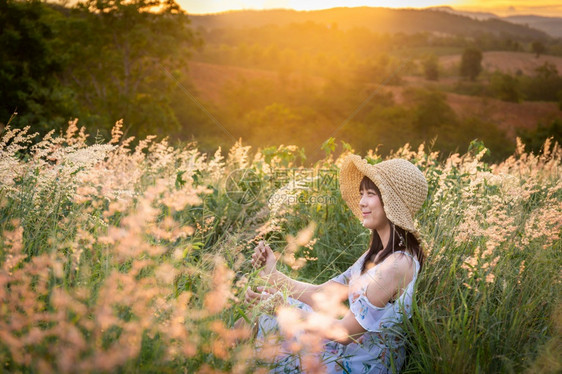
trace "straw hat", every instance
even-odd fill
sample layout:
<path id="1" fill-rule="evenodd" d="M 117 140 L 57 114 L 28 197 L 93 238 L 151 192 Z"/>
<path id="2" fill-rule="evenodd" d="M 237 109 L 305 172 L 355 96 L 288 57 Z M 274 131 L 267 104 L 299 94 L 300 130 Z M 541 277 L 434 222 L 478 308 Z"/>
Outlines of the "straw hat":
<path id="1" fill-rule="evenodd" d="M 357 155 L 350 155 L 345 158 L 341 167 L 339 180 L 342 197 L 359 221 L 364 221 L 359 203 L 360 199 L 359 188 L 362 179 L 365 175 L 374 182 L 381 192 L 384 210 L 388 219 L 396 225 L 412 233 L 420 240 L 419 234 L 414 225 L 414 216 L 419 210 L 425 201 L 428 191 L 427 181 L 421 171 L 409 161 L 402 159 L 393 159 L 384 161 L 374 165 L 369 164 L 366 160 Z"/>

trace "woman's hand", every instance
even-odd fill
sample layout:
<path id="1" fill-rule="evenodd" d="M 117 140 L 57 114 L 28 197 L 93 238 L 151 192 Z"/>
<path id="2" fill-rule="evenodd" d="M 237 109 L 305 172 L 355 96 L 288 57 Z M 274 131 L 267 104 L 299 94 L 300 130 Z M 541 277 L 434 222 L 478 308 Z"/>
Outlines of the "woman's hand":
<path id="1" fill-rule="evenodd" d="M 250 304 L 255 305 L 262 301 L 268 300 L 271 296 L 277 292 L 277 290 L 273 288 L 267 287 L 260 286 L 256 287 L 257 293 L 250 288 L 248 288 L 245 295 L 245 301 Z"/>
<path id="2" fill-rule="evenodd" d="M 272 274 L 276 269 L 276 264 L 277 260 L 271 248 L 264 241 L 260 241 L 256 247 L 253 255 L 252 256 L 252 265 L 256 268 L 264 267 L 260 272 L 260 277 L 266 277 Z"/>

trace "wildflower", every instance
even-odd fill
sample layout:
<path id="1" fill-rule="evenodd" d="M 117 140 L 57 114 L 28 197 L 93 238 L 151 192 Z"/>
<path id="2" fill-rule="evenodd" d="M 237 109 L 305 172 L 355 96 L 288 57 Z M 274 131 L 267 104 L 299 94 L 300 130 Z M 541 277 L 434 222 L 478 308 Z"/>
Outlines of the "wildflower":
<path id="1" fill-rule="evenodd" d="M 293 337 L 302 326 L 302 321 L 300 321 L 300 314 L 294 308 L 290 307 L 279 307 L 277 314 L 277 318 L 282 332 L 288 337 Z"/>
<path id="2" fill-rule="evenodd" d="M 297 259 L 295 256 L 296 251 L 298 250 L 299 246 L 303 246 L 307 245 L 311 241 L 316 225 L 313 221 L 307 227 L 302 230 L 300 230 L 296 237 L 289 235 L 287 237 L 287 246 L 284 250 L 281 259 L 294 270 L 298 270 L 299 269 L 306 264 L 306 259 L 301 257 Z"/>
<path id="3" fill-rule="evenodd" d="M 231 289 L 231 283 L 234 276 L 234 272 L 226 267 L 222 258 L 218 257 L 215 260 L 215 267 L 212 278 L 212 290 L 205 295 L 204 303 L 206 310 L 211 314 L 215 314 L 222 310 L 232 296 Z"/>
<path id="4" fill-rule="evenodd" d="M 342 302 L 347 299 L 348 294 L 346 288 L 336 284 L 329 284 L 321 293 L 317 293 L 312 296 L 317 309 L 320 313 L 324 313 L 328 316 L 335 318 L 345 315 L 349 309 Z"/>

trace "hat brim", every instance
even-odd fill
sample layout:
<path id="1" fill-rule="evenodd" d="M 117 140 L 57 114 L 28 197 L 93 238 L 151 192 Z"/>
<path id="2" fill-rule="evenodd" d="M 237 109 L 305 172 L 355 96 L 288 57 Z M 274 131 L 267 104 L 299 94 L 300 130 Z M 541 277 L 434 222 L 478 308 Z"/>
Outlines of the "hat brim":
<path id="1" fill-rule="evenodd" d="M 388 176 L 384 176 L 384 170 L 370 164 L 364 159 L 357 155 L 349 155 L 343 162 L 341 167 L 339 180 L 341 193 L 342 197 L 355 216 L 363 223 L 363 217 L 361 209 L 359 205 L 360 199 L 359 189 L 361 180 L 365 176 L 372 180 L 379 189 L 381 194 L 383 204 L 383 208 L 388 219 L 394 224 L 413 234 L 419 242 L 421 238 L 415 226 L 412 215 L 405 204 L 389 182 L 392 179 Z"/>

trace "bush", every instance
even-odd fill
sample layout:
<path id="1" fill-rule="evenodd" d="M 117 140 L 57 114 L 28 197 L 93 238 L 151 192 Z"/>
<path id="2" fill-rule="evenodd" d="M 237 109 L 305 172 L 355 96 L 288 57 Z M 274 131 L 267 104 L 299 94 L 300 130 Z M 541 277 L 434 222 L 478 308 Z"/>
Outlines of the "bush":
<path id="1" fill-rule="evenodd" d="M 508 74 L 504 74 L 500 72 L 496 72 L 491 76 L 490 81 L 489 89 L 493 96 L 501 100 L 511 102 L 520 102 L 522 99 L 522 93 L 520 87 L 520 83 L 518 79 Z"/>
<path id="2" fill-rule="evenodd" d="M 527 100 L 542 101 L 558 101 L 558 94 L 562 89 L 562 78 L 558 73 L 556 66 L 545 61 L 545 64 L 535 69 L 535 75 L 530 77 L 522 77 L 522 92 Z"/>
<path id="3" fill-rule="evenodd" d="M 439 78 L 439 67 L 438 60 L 437 56 L 433 55 L 431 55 L 425 59 L 423 63 L 424 73 L 426 80 L 433 81 L 437 81 Z"/>
<path id="4" fill-rule="evenodd" d="M 547 139 L 550 138 L 555 142 L 562 144 L 562 120 L 556 119 L 549 124 L 539 123 L 536 129 L 528 130 L 519 130 L 518 134 L 525 145 L 529 146 L 529 150 L 537 154 L 540 152 L 541 148 Z"/>

